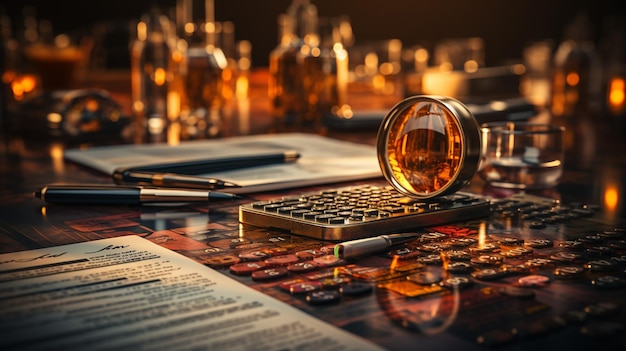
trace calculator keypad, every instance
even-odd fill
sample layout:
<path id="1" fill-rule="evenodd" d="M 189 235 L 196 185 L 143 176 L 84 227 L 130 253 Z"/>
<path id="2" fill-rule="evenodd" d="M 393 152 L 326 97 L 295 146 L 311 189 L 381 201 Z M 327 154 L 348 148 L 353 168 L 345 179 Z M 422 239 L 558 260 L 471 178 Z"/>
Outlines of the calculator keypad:
<path id="1" fill-rule="evenodd" d="M 489 216 L 489 201 L 468 193 L 459 193 L 426 200 L 412 198 L 397 191 L 390 186 L 366 186 L 328 189 L 319 192 L 279 198 L 267 201 L 259 201 L 239 206 L 239 222 L 258 226 L 284 230 L 294 234 L 332 241 L 347 240 L 393 232 L 402 231 Z"/>

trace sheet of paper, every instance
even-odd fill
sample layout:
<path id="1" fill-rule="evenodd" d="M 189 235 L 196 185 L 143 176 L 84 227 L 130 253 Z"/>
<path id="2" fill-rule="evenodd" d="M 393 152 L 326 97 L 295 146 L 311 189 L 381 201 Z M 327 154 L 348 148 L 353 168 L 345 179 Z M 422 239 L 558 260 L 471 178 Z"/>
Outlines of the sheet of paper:
<path id="1" fill-rule="evenodd" d="M 343 141 L 314 134 L 298 133 L 286 133 L 282 134 L 269 134 L 184 142 L 176 146 L 158 144 L 122 145 L 66 150 L 64 157 L 68 159 L 101 171 L 111 175 L 117 167 L 128 167 L 159 162 L 173 163 L 212 157 L 237 156 L 258 152 L 297 150 L 301 156 L 296 163 L 279 164 L 206 174 L 205 175 L 236 183 L 243 187 L 231 192 L 240 193 L 248 193 L 275 190 L 345 181 L 367 179 L 382 176 L 378 161 L 376 148 L 372 146 Z"/>
<path id="2" fill-rule="evenodd" d="M 29 350 L 52 349 L 75 350 L 277 350 L 382 350 L 379 346 L 315 318 L 291 306 L 261 293 L 201 264 L 135 235 L 0 255 L 0 350 Z"/>

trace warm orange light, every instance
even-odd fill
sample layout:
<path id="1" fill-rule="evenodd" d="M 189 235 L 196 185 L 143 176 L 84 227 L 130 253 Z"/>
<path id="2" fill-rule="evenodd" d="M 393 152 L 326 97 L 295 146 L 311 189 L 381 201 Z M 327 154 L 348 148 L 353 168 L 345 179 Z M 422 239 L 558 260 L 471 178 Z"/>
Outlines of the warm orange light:
<path id="1" fill-rule="evenodd" d="M 132 107 L 133 105 L 133 110 L 136 112 L 143 112 L 143 111 L 145 107 L 142 101 L 138 100 L 136 100 L 135 102 L 134 100 Z"/>
<path id="2" fill-rule="evenodd" d="M 16 100 L 21 100 L 24 96 L 24 95 L 34 91 L 37 86 L 37 79 L 32 75 L 24 75 L 19 77 L 18 77 L 12 81 L 11 85 L 11 89 Z"/>
<path id="3" fill-rule="evenodd" d="M 172 120 L 176 120 L 180 116 L 181 106 L 181 98 L 179 93 L 174 91 L 170 91 L 167 95 L 167 103 L 168 101 L 167 107 L 168 111 L 167 112 L 168 119 Z"/>
<path id="4" fill-rule="evenodd" d="M 515 74 L 520 75 L 522 75 L 526 73 L 526 66 L 523 64 L 515 64 L 514 66 L 513 64 L 512 70 Z"/>
<path id="5" fill-rule="evenodd" d="M 564 114 L 565 110 L 564 106 L 565 102 L 564 95 L 562 94 L 554 94 L 552 98 L 552 111 L 553 115 L 558 116 Z"/>
<path id="6" fill-rule="evenodd" d="M 181 51 L 180 51 L 177 50 L 172 53 L 172 60 L 177 63 L 181 63 L 183 61 L 184 57 Z"/>
<path id="7" fill-rule="evenodd" d="M 444 62 L 439 65 L 440 72 L 441 71 L 452 71 L 453 67 L 453 65 L 449 62 Z"/>
<path id="8" fill-rule="evenodd" d="M 428 61 L 429 55 L 428 50 L 423 48 L 419 48 L 421 49 L 416 50 L 414 54 L 414 58 L 416 63 L 425 63 Z"/>
<path id="9" fill-rule="evenodd" d="M 251 65 L 251 61 L 249 58 L 245 57 L 238 59 L 238 67 L 240 71 L 247 71 L 250 69 Z"/>
<path id="10" fill-rule="evenodd" d="M 223 70 L 221 74 L 222 75 L 222 79 L 226 81 L 230 81 L 233 77 L 233 71 L 230 69 L 225 69 L 227 70 Z"/>
<path id="11" fill-rule="evenodd" d="M 319 57 L 321 54 L 321 49 L 318 47 L 313 47 L 311 50 L 311 56 L 315 57 Z"/>
<path id="12" fill-rule="evenodd" d="M 610 109 L 613 114 L 617 114 L 622 113 L 625 107 L 626 91 L 626 83 L 624 79 L 620 77 L 616 77 L 610 80 L 609 86 L 609 90 L 608 101 Z"/>
<path id="13" fill-rule="evenodd" d="M 180 138 L 181 128 L 180 123 L 176 122 L 174 122 L 170 124 L 170 125 L 167 132 L 167 143 L 170 145 L 179 145 L 180 143 Z"/>
<path id="14" fill-rule="evenodd" d="M 249 85 L 248 77 L 244 75 L 239 75 L 236 80 L 235 87 L 235 93 L 237 98 L 240 99 L 244 99 L 248 97 L 248 93 Z"/>
<path id="15" fill-rule="evenodd" d="M 464 71 L 468 73 L 474 73 L 478 70 L 479 66 L 478 62 L 474 60 L 467 60 L 464 64 Z"/>
<path id="16" fill-rule="evenodd" d="M 487 238 L 487 226 L 486 222 L 482 222 L 479 224 L 478 231 L 478 247 L 482 248 L 485 247 L 486 242 Z"/>
<path id="17" fill-rule="evenodd" d="M 367 53 L 364 59 L 364 65 L 365 73 L 370 76 L 375 75 L 378 71 L 378 67 L 379 59 L 377 54 L 373 52 L 369 52 L 371 53 Z"/>
<path id="18" fill-rule="evenodd" d="M 25 92 L 28 93 L 32 91 L 36 88 L 37 83 L 37 79 L 34 76 L 30 75 L 26 75 L 22 77 L 20 82 L 23 87 Z"/>
<path id="19" fill-rule="evenodd" d="M 89 112 L 94 112 L 98 111 L 99 107 L 99 103 L 98 100 L 92 99 L 90 99 L 86 101 L 85 106 L 86 110 L 91 111 Z"/>
<path id="20" fill-rule="evenodd" d="M 49 123 L 56 124 L 58 124 L 62 122 L 63 118 L 61 114 L 55 112 L 51 112 L 46 116 Z"/>
<path id="21" fill-rule="evenodd" d="M 383 75 L 376 75 L 373 77 L 372 84 L 375 91 L 380 92 L 384 91 L 386 81 Z"/>
<path id="22" fill-rule="evenodd" d="M 184 24 L 183 29 L 184 27 L 184 32 L 188 35 L 190 35 L 194 33 L 196 29 L 195 24 L 190 22 L 188 22 Z"/>
<path id="23" fill-rule="evenodd" d="M 64 148 L 62 144 L 58 143 L 53 143 L 50 148 L 50 155 L 53 162 L 53 167 L 56 173 L 63 173 L 64 169 L 64 160 L 63 156 L 64 152 Z"/>
<path id="24" fill-rule="evenodd" d="M 579 84 L 580 78 L 578 74 L 574 72 L 569 72 L 566 77 L 566 81 L 569 86 L 575 86 Z"/>
<path id="25" fill-rule="evenodd" d="M 395 254 L 390 264 L 390 267 L 389 267 L 391 271 L 394 271 L 398 266 L 399 257 L 396 255 Z"/>
<path id="26" fill-rule="evenodd" d="M 604 203 L 606 208 L 609 212 L 613 212 L 616 210 L 619 200 L 619 196 L 617 188 L 614 186 L 609 186 L 605 189 L 604 196 Z"/>
<path id="27" fill-rule="evenodd" d="M 148 33 L 147 27 L 147 23 L 142 21 L 141 21 L 137 23 L 137 39 L 141 41 L 145 41 L 147 38 L 147 31 Z"/>
<path id="28" fill-rule="evenodd" d="M 155 70 L 154 77 L 154 81 L 157 86 L 162 86 L 165 84 L 166 78 L 166 70 L 163 68 L 158 68 Z"/>
<path id="29" fill-rule="evenodd" d="M 441 251 L 440 254 L 440 256 L 442 260 L 442 268 L 447 271 L 448 267 L 449 267 L 450 259 L 448 255 L 445 251 Z"/>
<path id="30" fill-rule="evenodd" d="M 393 74 L 394 70 L 393 64 L 389 62 L 385 62 L 381 64 L 379 70 L 382 75 L 389 75 Z"/>
<path id="31" fill-rule="evenodd" d="M 19 101 L 19 100 L 23 99 L 24 93 L 25 95 L 24 89 L 22 85 L 16 82 L 14 82 L 11 86 L 12 92 L 15 99 Z"/>

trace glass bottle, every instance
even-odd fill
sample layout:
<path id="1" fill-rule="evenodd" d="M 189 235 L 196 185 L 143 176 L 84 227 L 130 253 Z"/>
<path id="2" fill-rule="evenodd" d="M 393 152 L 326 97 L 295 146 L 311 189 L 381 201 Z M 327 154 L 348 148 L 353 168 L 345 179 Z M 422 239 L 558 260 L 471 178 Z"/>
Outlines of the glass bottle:
<path id="1" fill-rule="evenodd" d="M 184 25 L 188 48 L 186 54 L 187 65 L 184 78 L 187 97 L 187 103 L 183 126 L 187 137 L 193 138 L 214 137 L 220 136 L 222 129 L 222 109 L 224 105 L 222 75 L 227 66 L 227 60 L 222 50 L 217 46 L 215 41 L 216 29 L 214 18 L 214 12 L 213 1 L 205 1 L 205 11 L 204 20 L 199 22 L 189 21 Z"/>
<path id="2" fill-rule="evenodd" d="M 333 113 L 337 114 L 347 103 L 348 65 L 348 53 L 343 45 L 339 25 L 339 19 L 322 17 L 319 21 L 319 45 L 315 45 L 302 54 L 302 76 L 304 92 L 302 103 L 304 107 L 304 121 L 313 124 L 316 129 L 322 128 L 323 116 Z"/>
<path id="3" fill-rule="evenodd" d="M 601 85 L 601 63 L 594 44 L 590 37 L 590 25 L 585 14 L 578 14 L 566 30 L 564 39 L 559 45 L 554 55 L 553 80 L 552 84 L 551 109 L 552 116 L 556 118 L 572 118 L 576 114 L 588 112 L 598 107 L 593 103 L 600 97 Z"/>
<path id="4" fill-rule="evenodd" d="M 586 13 L 579 13 L 567 28 L 564 39 L 559 45 L 554 56 L 553 78 L 550 108 L 552 123 L 567 127 L 564 140 L 566 159 L 576 160 L 577 164 L 570 163 L 565 165 L 574 168 L 587 168 L 592 165 L 597 135 L 597 121 L 601 98 L 602 79 L 600 58 L 591 37 L 589 22 Z"/>
<path id="5" fill-rule="evenodd" d="M 169 127 L 168 125 L 167 139 L 169 144 L 178 144 L 183 136 L 181 124 L 181 117 L 184 112 L 184 107 L 187 106 L 187 95 L 184 77 L 186 76 L 187 62 L 187 41 L 181 37 L 177 22 L 178 12 L 171 14 L 169 18 L 168 44 L 171 50 L 168 79 L 169 85 L 167 101 Z"/>
<path id="6" fill-rule="evenodd" d="M 309 0 L 293 0 L 286 14 L 279 16 L 279 44 L 269 55 L 269 88 L 268 92 L 271 103 L 271 113 L 277 125 L 292 124 L 300 118 L 304 110 L 302 103 L 304 94 L 299 57 L 301 51 L 310 47 L 309 42 L 315 39 L 317 19 L 317 7 L 311 4 Z"/>
<path id="7" fill-rule="evenodd" d="M 154 8 L 150 13 L 143 16 L 137 24 L 137 33 L 131 47 L 131 73 L 132 107 L 137 129 L 136 137 L 141 141 L 156 142 L 167 142 L 168 112 L 168 99 L 171 51 L 168 40 L 169 23 L 167 17 Z"/>

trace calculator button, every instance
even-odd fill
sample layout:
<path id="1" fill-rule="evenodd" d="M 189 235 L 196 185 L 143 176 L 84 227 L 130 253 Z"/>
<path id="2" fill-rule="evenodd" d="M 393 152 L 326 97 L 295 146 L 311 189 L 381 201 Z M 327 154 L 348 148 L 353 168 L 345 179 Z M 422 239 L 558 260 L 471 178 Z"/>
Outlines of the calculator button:
<path id="1" fill-rule="evenodd" d="M 284 277 L 288 275 L 288 270 L 284 267 L 277 267 L 273 268 L 269 268 L 258 271 L 251 272 L 251 276 L 253 280 L 261 281 L 278 279 Z"/>
<path id="2" fill-rule="evenodd" d="M 316 291 L 306 294 L 306 302 L 312 305 L 316 305 L 332 303 L 339 302 L 341 298 L 341 293 L 337 290 L 319 290 L 321 291 Z"/>
<path id="3" fill-rule="evenodd" d="M 370 283 L 362 282 L 352 282 L 343 285 L 339 288 L 339 292 L 344 296 L 357 296 L 369 294 L 373 291 L 373 287 Z"/>
<path id="4" fill-rule="evenodd" d="M 517 281 L 520 286 L 542 286 L 550 282 L 550 278 L 546 276 L 540 275 L 528 275 L 518 279 Z"/>

